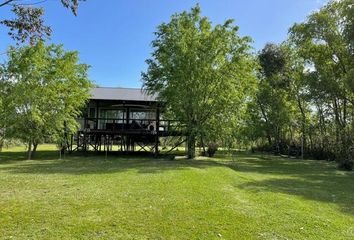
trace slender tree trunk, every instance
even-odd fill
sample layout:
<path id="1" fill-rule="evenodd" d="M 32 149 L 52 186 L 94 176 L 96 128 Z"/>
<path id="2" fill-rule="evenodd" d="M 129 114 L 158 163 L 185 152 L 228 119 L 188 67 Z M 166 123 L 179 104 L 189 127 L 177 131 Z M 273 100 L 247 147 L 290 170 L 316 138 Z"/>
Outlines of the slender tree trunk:
<path id="1" fill-rule="evenodd" d="M 297 97 L 297 101 L 299 109 L 301 113 L 302 119 L 302 127 L 301 146 L 301 154 L 302 160 L 304 157 L 304 151 L 307 145 L 306 140 L 305 130 L 306 124 L 306 116 L 305 112 L 304 107 L 301 103 L 301 101 L 299 97 Z"/>
<path id="2" fill-rule="evenodd" d="M 4 138 L 0 138 L 0 152 L 2 152 L 4 144 Z"/>
<path id="3" fill-rule="evenodd" d="M 32 140 L 29 140 L 28 145 L 27 155 L 27 159 L 30 160 L 32 156 Z"/>
<path id="4" fill-rule="evenodd" d="M 257 102 L 262 114 L 263 118 L 264 118 L 267 125 L 269 128 L 269 123 L 268 118 L 261 102 L 261 101 L 258 100 Z M 269 132 L 269 129 L 266 129 L 266 136 L 269 144 L 271 147 L 272 143 L 271 136 Z"/>
<path id="5" fill-rule="evenodd" d="M 194 159 L 195 157 L 195 142 L 196 137 L 194 133 L 191 133 L 188 137 L 188 159 Z"/>
<path id="6" fill-rule="evenodd" d="M 319 115 L 320 133 L 320 143 L 321 151 L 323 154 L 325 150 L 325 137 L 327 133 L 327 128 L 324 115 L 324 112 L 319 103 L 317 106 L 317 107 Z M 328 147 L 328 145 L 326 145 L 327 149 Z"/>
<path id="7" fill-rule="evenodd" d="M 275 154 L 279 155 L 281 154 L 280 145 L 280 128 L 277 126 L 275 126 L 275 148 L 276 148 L 275 150 Z"/>
<path id="8" fill-rule="evenodd" d="M 268 134 L 267 133 L 267 138 L 269 146 L 273 145 L 272 144 L 271 136 Z"/>
<path id="9" fill-rule="evenodd" d="M 38 144 L 36 141 L 33 141 L 33 145 L 32 154 L 32 158 L 36 153 L 36 152 Z"/>
<path id="10" fill-rule="evenodd" d="M 342 117 L 343 121 L 343 127 L 345 128 L 347 124 L 347 101 L 345 98 L 343 101 L 343 119 Z"/>
<path id="11" fill-rule="evenodd" d="M 61 154 L 64 154 L 66 149 L 66 146 L 64 145 L 60 147 Z"/>
<path id="12" fill-rule="evenodd" d="M 206 154 L 205 143 L 202 135 L 201 138 L 201 143 L 203 151 L 203 155 L 205 155 Z"/>
<path id="13" fill-rule="evenodd" d="M 309 135 L 310 146 L 309 147 L 311 151 L 312 151 L 314 147 L 313 146 L 313 136 L 311 132 L 309 131 L 308 137 Z"/>
<path id="14" fill-rule="evenodd" d="M 335 149 L 337 155 L 341 148 L 341 144 L 340 137 L 341 127 L 339 111 L 339 107 L 337 101 L 337 99 L 334 99 L 334 105 L 335 123 L 335 129 L 336 135 L 335 142 L 336 140 Z"/>

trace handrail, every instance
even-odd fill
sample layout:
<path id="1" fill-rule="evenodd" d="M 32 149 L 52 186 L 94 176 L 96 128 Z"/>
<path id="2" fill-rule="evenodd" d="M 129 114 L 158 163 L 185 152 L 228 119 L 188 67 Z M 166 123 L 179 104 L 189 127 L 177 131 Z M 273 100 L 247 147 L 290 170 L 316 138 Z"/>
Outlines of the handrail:
<path id="1" fill-rule="evenodd" d="M 78 120 L 85 120 L 94 121 L 99 120 L 120 121 L 134 120 L 141 121 L 157 121 L 156 119 L 144 119 L 132 118 L 126 119 L 128 118 L 89 118 L 81 117 L 83 118 L 78 118 Z M 158 121 L 163 122 L 165 121 L 168 122 L 166 121 L 175 122 L 179 122 L 179 120 L 165 119 L 161 119 Z"/>
<path id="2" fill-rule="evenodd" d="M 158 120 L 154 119 L 141 119 L 107 118 L 88 118 L 82 117 L 77 119 L 83 121 L 83 126 L 81 126 L 81 129 L 100 130 L 137 130 L 156 131 L 156 126 L 158 121 L 159 131 L 167 131 L 171 129 L 175 129 L 183 126 L 181 124 L 175 125 L 180 122 L 177 120 L 168 120 L 162 119 Z M 135 121 L 138 125 L 133 125 Z M 93 122 L 94 126 L 91 125 Z"/>

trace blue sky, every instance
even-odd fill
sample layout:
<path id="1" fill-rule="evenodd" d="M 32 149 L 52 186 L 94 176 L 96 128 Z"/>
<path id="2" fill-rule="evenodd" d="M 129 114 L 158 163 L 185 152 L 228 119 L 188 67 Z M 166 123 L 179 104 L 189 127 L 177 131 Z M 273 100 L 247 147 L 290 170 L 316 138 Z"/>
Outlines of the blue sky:
<path id="1" fill-rule="evenodd" d="M 58 44 L 62 42 L 67 50 L 76 50 L 80 52 L 80 61 L 91 65 L 90 78 L 97 84 L 101 86 L 120 87 L 141 87 L 140 73 L 146 69 L 145 59 L 149 58 L 151 51 L 150 43 L 154 38 L 153 32 L 160 23 L 167 22 L 172 14 L 178 12 L 189 9 L 199 3 L 204 16 L 208 16 L 214 24 L 221 23 L 230 18 L 235 19 L 235 24 L 240 27 L 240 34 L 252 37 L 255 50 L 259 50 L 268 42 L 274 42 L 279 43 L 286 39 L 288 29 L 293 23 L 303 21 L 309 13 L 316 10 L 323 4 L 324 0 L 202 0 L 198 1 L 190 0 L 99 0 L 88 0 L 80 5 L 78 17 L 74 17 L 71 13 L 60 6 L 59 0 L 48 0 L 42 4 L 46 10 L 45 22 L 52 27 L 53 31 L 51 42 Z M 4 52 L 9 45 L 13 43 L 6 33 L 6 29 L 0 26 L 0 52 Z M 0 8 L 0 19 L 11 16 L 8 8 Z M 0 61 L 4 61 L 4 56 L 1 56 Z"/>

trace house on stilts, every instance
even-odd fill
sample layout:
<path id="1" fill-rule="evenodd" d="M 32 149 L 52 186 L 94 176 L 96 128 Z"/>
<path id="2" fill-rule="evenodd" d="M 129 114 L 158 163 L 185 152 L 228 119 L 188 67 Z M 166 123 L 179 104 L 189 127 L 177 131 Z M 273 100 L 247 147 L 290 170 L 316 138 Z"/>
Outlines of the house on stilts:
<path id="1" fill-rule="evenodd" d="M 82 117 L 78 119 L 80 126 L 77 134 L 72 136 L 68 147 L 70 152 L 76 151 L 113 152 L 148 152 L 158 155 L 163 138 L 165 152 L 171 151 L 185 142 L 181 124 L 177 121 L 164 118 L 164 105 L 158 101 L 156 95 L 151 95 L 140 89 L 126 88 L 114 88 L 98 87 L 92 89 L 91 96 L 83 112 Z M 175 139 L 169 143 L 165 139 Z"/>

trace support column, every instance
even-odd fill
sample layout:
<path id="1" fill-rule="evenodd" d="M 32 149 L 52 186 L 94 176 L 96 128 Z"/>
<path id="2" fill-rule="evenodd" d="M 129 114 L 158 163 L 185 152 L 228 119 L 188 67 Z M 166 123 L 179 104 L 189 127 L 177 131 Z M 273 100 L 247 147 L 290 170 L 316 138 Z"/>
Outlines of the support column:
<path id="1" fill-rule="evenodd" d="M 130 117 L 130 109 L 128 106 L 126 109 L 126 116 L 127 114 L 126 119 L 126 124 L 125 122 L 126 127 L 130 126 L 129 125 Z M 124 129 L 125 131 L 126 129 L 126 128 Z"/>
<path id="2" fill-rule="evenodd" d="M 99 100 L 97 100 L 96 103 L 96 119 L 95 128 L 97 131 L 98 128 L 98 124 L 99 126 L 98 122 L 99 114 Z"/>
<path id="3" fill-rule="evenodd" d="M 126 117 L 126 121 L 124 131 L 127 131 L 129 129 L 130 115 L 130 109 L 131 108 L 127 107 L 126 112 L 127 116 Z M 131 140 L 129 135 L 127 135 L 125 136 L 125 140 L 126 150 L 127 152 L 131 150 L 130 149 Z"/>
<path id="4" fill-rule="evenodd" d="M 156 115 L 156 127 L 155 144 L 155 156 L 156 158 L 159 154 L 159 136 L 160 120 L 160 111 L 159 104 L 157 104 Z"/>

